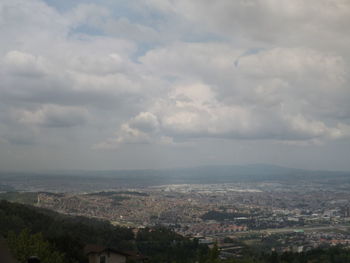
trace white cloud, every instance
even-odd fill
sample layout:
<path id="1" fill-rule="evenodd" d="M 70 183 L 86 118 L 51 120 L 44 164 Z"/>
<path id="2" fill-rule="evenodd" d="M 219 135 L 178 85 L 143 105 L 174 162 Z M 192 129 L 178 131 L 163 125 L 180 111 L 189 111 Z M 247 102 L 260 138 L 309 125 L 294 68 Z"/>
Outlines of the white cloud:
<path id="1" fill-rule="evenodd" d="M 96 148 L 117 148 L 122 145 L 132 153 L 135 144 L 147 147 L 162 145 L 176 146 L 191 143 L 197 146 L 216 139 L 228 141 L 272 141 L 296 145 L 331 144 L 338 140 L 347 140 L 349 135 L 350 115 L 349 69 L 350 62 L 348 26 L 350 22 L 350 3 L 346 0 L 289 1 L 285 0 L 213 1 L 176 1 L 140 0 L 133 2 L 72 3 L 60 11 L 40 0 L 6 0 L 0 2 L 0 122 L 0 137 L 11 144 L 41 142 L 41 147 L 58 141 L 67 143 L 67 149 L 77 149 L 77 141 L 88 148 L 97 142 Z M 84 125 L 84 137 L 78 130 Z"/>
<path id="2" fill-rule="evenodd" d="M 48 105 L 44 105 L 41 107 L 33 111 L 29 110 L 15 110 L 14 115 L 15 118 L 18 122 L 23 124 L 38 125 L 46 127 L 60 128 L 67 127 L 78 126 L 86 123 L 89 118 L 89 114 L 87 110 L 83 108 L 77 107 L 68 106 Z"/>
<path id="3" fill-rule="evenodd" d="M 111 19 L 107 21 L 101 27 L 105 32 L 116 37 L 129 38 L 127 39 L 143 42 L 157 42 L 161 41 L 161 37 L 159 33 L 154 29 L 150 27 L 139 24 L 131 23 L 128 19 L 124 18 L 117 19 Z"/>
<path id="4" fill-rule="evenodd" d="M 145 132 L 153 132 L 157 130 L 159 125 L 159 124 L 158 120 L 156 116 L 149 112 L 141 112 L 141 113 L 129 121 L 129 125 L 131 128 L 139 130 Z"/>
<path id="5" fill-rule="evenodd" d="M 90 3 L 86 4 L 82 3 L 84 4 L 80 4 L 73 9 L 66 13 L 65 16 L 69 22 L 71 26 L 71 27 L 75 28 L 82 25 L 86 25 L 94 27 L 99 27 L 102 22 L 103 24 L 105 19 L 110 17 L 111 15 L 110 10 L 102 6 Z"/>
<path id="6" fill-rule="evenodd" d="M 306 48 L 277 48 L 262 50 L 256 53 L 245 54 L 229 45 L 197 44 L 183 44 L 169 47 L 156 49 L 146 54 L 141 60 L 151 71 L 166 77 L 171 76 L 176 77 L 177 81 L 194 81 L 199 80 L 210 85 L 220 98 L 228 103 L 258 107 L 262 104 L 273 107 L 282 107 L 287 111 L 302 111 L 304 107 L 306 111 L 311 111 L 313 115 L 322 110 L 324 114 L 348 109 L 347 104 L 343 98 L 350 96 L 347 88 L 348 78 L 347 64 L 343 57 L 329 53 L 325 53 Z"/>
<path id="7" fill-rule="evenodd" d="M 349 36 L 346 32 L 347 25 L 350 23 L 350 5 L 348 0 L 313 0 L 309 1 L 297 0 L 298 1 L 280 0 L 240 0 L 236 1 L 226 0 L 219 1 L 201 0 L 188 1 L 184 0 L 174 1 L 168 0 L 164 1 L 152 0 L 146 0 L 147 4 L 163 12 L 170 14 L 175 14 L 195 23 L 197 27 L 204 31 L 209 31 L 227 38 L 232 39 L 236 42 L 246 43 L 242 39 L 265 42 L 275 45 L 317 47 L 329 49 L 329 46 L 341 48 L 346 50 L 350 40 Z"/>
<path id="8" fill-rule="evenodd" d="M 155 100 L 154 105 L 148 110 L 151 112 L 143 112 L 123 125 L 117 134 L 115 140 L 110 140 L 107 144 L 116 145 L 126 143 L 143 143 L 160 138 L 160 134 L 168 137 L 189 140 L 196 138 L 220 138 L 243 139 L 265 139 L 281 141 L 306 141 L 335 139 L 350 136 L 347 124 L 329 125 L 320 120 L 305 117 L 300 113 L 293 114 L 282 110 L 264 108 L 263 106 L 253 105 L 246 106 L 230 104 L 226 104 L 218 99 L 215 93 L 208 86 L 198 83 L 190 85 L 174 87 L 172 91 L 166 97 Z"/>
<path id="9" fill-rule="evenodd" d="M 26 76 L 31 77 L 39 77 L 44 76 L 47 72 L 48 64 L 43 57 L 37 56 L 37 57 L 31 54 L 14 50 L 7 53 L 4 57 L 3 62 L 5 67 L 9 72 L 10 74 Z"/>

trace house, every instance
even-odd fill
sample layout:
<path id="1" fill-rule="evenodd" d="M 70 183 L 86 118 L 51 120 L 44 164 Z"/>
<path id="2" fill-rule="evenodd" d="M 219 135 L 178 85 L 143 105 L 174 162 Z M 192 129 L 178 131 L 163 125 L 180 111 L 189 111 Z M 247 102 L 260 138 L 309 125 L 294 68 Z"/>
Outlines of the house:
<path id="1" fill-rule="evenodd" d="M 89 263 L 125 263 L 128 261 L 136 262 L 141 263 L 145 262 L 147 258 L 140 254 L 133 252 L 129 252 L 123 251 L 113 248 L 100 246 L 98 245 L 87 245 L 85 248 L 85 253 L 88 257 L 89 261 Z"/>

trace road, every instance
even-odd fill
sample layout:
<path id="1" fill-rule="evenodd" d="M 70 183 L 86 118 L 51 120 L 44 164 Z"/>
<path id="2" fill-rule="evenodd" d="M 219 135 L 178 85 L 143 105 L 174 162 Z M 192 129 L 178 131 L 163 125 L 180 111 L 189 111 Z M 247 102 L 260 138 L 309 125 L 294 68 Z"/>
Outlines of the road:
<path id="1" fill-rule="evenodd" d="M 257 234 L 266 234 L 283 233 L 287 233 L 299 231 L 308 232 L 332 231 L 336 230 L 348 232 L 350 231 L 350 225 L 326 225 L 322 226 L 309 226 L 290 228 L 279 228 L 273 229 L 253 230 L 245 232 L 240 232 L 233 234 L 236 236 L 243 236 Z"/>

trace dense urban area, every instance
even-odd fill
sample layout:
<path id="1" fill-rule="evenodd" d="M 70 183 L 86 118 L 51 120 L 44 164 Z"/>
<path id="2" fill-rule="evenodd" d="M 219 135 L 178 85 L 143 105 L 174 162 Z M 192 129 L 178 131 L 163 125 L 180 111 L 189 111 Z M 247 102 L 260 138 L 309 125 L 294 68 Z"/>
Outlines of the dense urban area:
<path id="1" fill-rule="evenodd" d="M 349 193 L 343 192 L 332 192 L 313 189 L 284 189 L 280 184 L 264 183 L 253 186 L 249 185 L 222 184 L 204 185 L 168 185 L 142 189 L 130 189 L 123 191 L 115 191 L 109 190 L 98 192 L 73 194 L 39 193 L 37 197 L 37 206 L 51 209 L 65 214 L 85 216 L 106 219 L 114 224 L 132 227 L 136 231 L 141 228 L 160 225 L 168 227 L 185 236 L 198 238 L 201 243 L 212 244 L 217 241 L 221 243 L 223 250 L 222 256 L 234 256 L 237 248 L 234 242 L 232 247 L 224 241 L 237 240 L 252 244 L 263 244 L 273 250 L 300 252 L 321 246 L 342 244 L 350 246 L 350 218 Z"/>
<path id="2" fill-rule="evenodd" d="M 48 191 L 50 185 L 21 184 L 26 191 L 17 191 L 10 184 L 3 187 L 1 198 L 55 211 L 65 215 L 84 217 L 107 221 L 115 226 L 129 228 L 136 237 L 138 232 L 153 228 L 162 227 L 190 240 L 197 240 L 199 244 L 207 246 L 212 249 L 217 245 L 218 255 L 221 259 L 232 259 L 242 257 L 247 248 L 266 253 L 304 253 L 319 248 L 341 247 L 346 248 L 350 247 L 350 189 L 346 183 L 339 185 L 328 181 L 316 182 L 301 180 L 284 181 L 268 180 L 257 182 L 198 183 L 167 184 L 126 187 L 118 187 L 112 184 L 101 184 L 97 191 L 91 190 L 89 186 L 89 182 L 93 184 L 95 179 L 86 179 L 85 185 L 70 191 L 60 191 L 60 187 L 57 183 L 55 191 Z M 64 181 L 62 187 L 66 189 Z"/>

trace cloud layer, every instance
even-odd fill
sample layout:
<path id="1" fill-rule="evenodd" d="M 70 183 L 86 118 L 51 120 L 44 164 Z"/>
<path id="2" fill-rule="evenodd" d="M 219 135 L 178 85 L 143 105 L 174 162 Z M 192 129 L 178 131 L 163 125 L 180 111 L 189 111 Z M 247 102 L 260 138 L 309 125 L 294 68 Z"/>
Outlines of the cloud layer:
<path id="1" fill-rule="evenodd" d="M 75 166 L 62 161 L 62 166 L 81 168 L 83 160 L 95 160 L 98 155 L 108 156 L 108 167 L 114 167 L 112 157 L 124 150 L 131 156 L 142 149 L 160 149 L 180 158 L 192 146 L 192 154 L 212 151 L 206 144 L 226 144 L 230 141 L 243 147 L 255 141 L 256 145 L 267 143 L 284 147 L 323 147 L 327 149 L 339 141 L 349 143 L 350 129 L 349 51 L 350 41 L 350 4 L 345 0 L 299 1 L 261 0 L 239 1 L 174 1 L 142 0 L 113 3 L 109 1 L 84 2 L 27 0 L 5 0 L 0 3 L 0 110 L 0 144 L 6 148 L 1 154 L 7 161 L 24 150 L 47 151 L 72 152 L 82 149 L 95 153 L 81 157 L 80 163 Z M 128 161 L 141 167 L 145 164 L 138 157 Z M 216 154 L 216 162 L 220 162 L 221 155 L 229 154 L 231 150 Z M 33 159 L 27 162 L 34 166 L 38 161 Z M 255 162 L 260 160 L 247 158 L 247 162 Z M 169 162 L 169 166 L 179 164 Z M 193 164 L 204 162 L 196 160 Z"/>

